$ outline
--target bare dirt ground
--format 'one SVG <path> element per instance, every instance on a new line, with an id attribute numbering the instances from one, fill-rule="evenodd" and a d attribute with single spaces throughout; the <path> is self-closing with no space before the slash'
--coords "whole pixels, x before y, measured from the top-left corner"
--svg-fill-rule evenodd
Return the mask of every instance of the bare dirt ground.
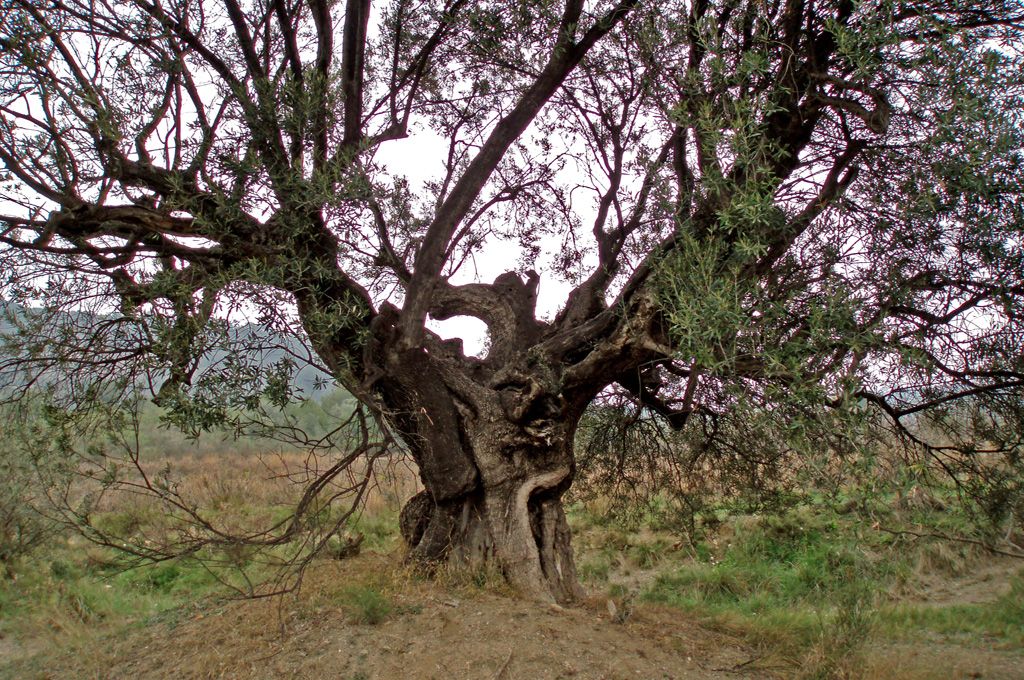
<path id="1" fill-rule="evenodd" d="M 644 607 L 632 614 L 625 623 L 613 622 L 605 599 L 596 598 L 573 608 L 543 607 L 479 587 L 444 586 L 386 575 L 393 559 L 369 553 L 347 562 L 316 564 L 300 596 L 253 602 L 232 602 L 186 612 L 176 621 L 160 621 L 102 641 L 98 648 L 49 658 L 44 669 L 16 662 L 0 672 L 12 677 L 53 678 L 202 678 L 481 679 L 547 678 L 614 679 L 639 678 L 675 679 L 764 677 L 742 671 L 757 654 L 736 638 L 704 629 L 679 612 L 668 608 Z M 376 626 L 358 620 L 359 612 L 344 604 L 346 589 L 365 582 L 366 574 L 382 575 L 393 610 Z"/>
<path id="2" fill-rule="evenodd" d="M 921 574 L 918 578 L 919 584 L 917 596 L 911 599 L 922 605 L 939 607 L 953 605 L 981 604 L 1007 594 L 1010 590 L 1010 584 L 1007 576 L 1022 566 L 1022 560 L 1004 557 L 991 559 L 978 565 L 973 565 L 970 571 L 953 579 L 944 576 L 940 573 Z"/>
<path id="3" fill-rule="evenodd" d="M 345 622 L 330 614 L 309 621 L 292 621 L 284 639 L 269 631 L 253 630 L 247 613 L 236 609 L 221 615 L 232 630 L 212 639 L 202 626 L 188 624 L 175 631 L 174 641 L 149 640 L 141 649 L 137 645 L 124 664 L 111 669 L 117 677 L 188 678 L 225 677 L 274 678 L 286 677 L 395 678 L 439 679 L 458 678 L 711 678 L 736 677 L 727 672 L 750 658 L 736 643 L 663 617 L 641 616 L 626 625 L 613 624 L 590 609 L 551 611 L 489 595 L 424 603 L 420 612 L 400 615 L 374 627 Z M 211 643 L 231 649 L 219 659 L 206 647 Z M 177 660 L 167 665 L 166 658 L 175 649 L 179 649 Z"/>
<path id="4" fill-rule="evenodd" d="M 889 644 L 874 650 L 865 669 L 868 677 L 898 680 L 971 680 L 975 679 L 996 680 L 1021 680 L 1024 676 L 1024 657 L 1004 650 L 962 646 L 940 641 L 934 641 L 926 644 L 918 643 Z"/>
<path id="5" fill-rule="evenodd" d="M 323 561 L 312 566 L 300 595 L 271 600 L 205 603 L 64 649 L 30 650 L 8 645 L 0 651 L 0 678 L 247 678 L 337 678 L 343 680 L 437 679 L 526 680 L 538 679 L 667 680 L 800 677 L 800 664 L 752 647 L 739 637 L 710 628 L 679 610 L 646 604 L 632 609 L 624 622 L 617 622 L 608 609 L 607 598 L 596 594 L 579 606 L 565 609 L 519 601 L 494 587 L 428 582 L 397 570 L 395 557 L 369 553 L 343 562 Z M 1024 657 L 1016 650 L 961 646 L 949 640 L 876 646 L 864 661 L 863 678 L 985 678 L 996 680 L 1024 678 Z M 366 611 L 353 604 L 352 593 L 370 589 L 385 595 L 389 610 L 376 624 L 366 622 Z M 983 574 L 991 597 L 1003 587 L 995 566 Z M 970 581 L 971 599 L 982 596 Z M 958 585 L 952 581 L 943 586 L 952 593 Z"/>

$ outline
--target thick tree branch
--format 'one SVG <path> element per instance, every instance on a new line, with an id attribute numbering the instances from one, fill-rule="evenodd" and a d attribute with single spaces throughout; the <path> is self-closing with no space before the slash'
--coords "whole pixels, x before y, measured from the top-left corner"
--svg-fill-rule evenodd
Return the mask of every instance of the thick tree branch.
<path id="1" fill-rule="evenodd" d="M 552 55 L 542 72 L 521 97 L 514 108 L 500 120 L 446 199 L 439 207 L 423 239 L 423 244 L 416 258 L 415 267 L 400 325 L 404 343 L 411 347 L 418 344 L 433 292 L 442 268 L 451 237 L 508 149 L 529 125 L 567 76 L 599 39 L 610 31 L 635 4 L 637 0 L 621 0 L 615 8 L 596 22 L 576 44 L 563 31 L 559 36 Z M 579 12 L 578 3 L 570 0 L 567 4 L 562 25 L 564 29 Z"/>

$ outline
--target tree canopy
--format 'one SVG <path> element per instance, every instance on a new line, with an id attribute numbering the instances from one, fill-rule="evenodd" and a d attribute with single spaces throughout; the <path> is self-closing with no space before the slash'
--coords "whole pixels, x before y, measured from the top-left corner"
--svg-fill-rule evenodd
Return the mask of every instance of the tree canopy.
<path id="1" fill-rule="evenodd" d="M 320 366 L 355 396 L 379 423 L 366 430 L 402 441 L 419 466 L 428 499 L 408 523 L 414 558 L 428 561 L 479 551 L 495 558 L 514 585 L 534 595 L 568 600 L 576 591 L 561 500 L 578 467 L 571 442 L 581 437 L 586 451 L 620 450 L 637 428 L 680 431 L 672 444 L 703 456 L 690 475 L 741 460 L 755 478 L 781 457 L 854 465 L 866 434 L 884 431 L 986 503 L 993 515 L 1022 514 L 1020 457 L 1024 420 L 1024 247 L 1021 194 L 1024 13 L 1017 2 L 753 0 L 503 2 L 323 0 L 11 0 L 0 13 L 0 259 L 3 297 L 27 307 L 63 310 L 63 316 L 21 322 L 26 331 L 52 324 L 45 342 L 13 341 L 7 368 L 71 376 L 63 394 L 94 403 L 105 387 L 148 385 L 175 422 L 189 429 L 255 420 L 238 415 L 289 397 L 283 374 L 302 362 Z M 215 346 L 260 347 L 255 334 L 239 339 L 228 321 L 243 317 L 302 341 L 273 371 L 246 364 L 242 350 L 211 366 L 201 361 Z M 484 321 L 488 339 L 482 356 L 467 355 L 460 340 L 443 340 L 432 322 L 465 316 Z M 620 461 L 588 458 L 601 474 L 624 477 L 626 451 Z"/>

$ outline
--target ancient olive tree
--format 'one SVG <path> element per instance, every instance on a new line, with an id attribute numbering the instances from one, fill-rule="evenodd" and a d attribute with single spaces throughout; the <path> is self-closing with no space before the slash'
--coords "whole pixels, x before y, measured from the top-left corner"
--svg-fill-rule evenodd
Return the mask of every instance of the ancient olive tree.
<path id="1" fill-rule="evenodd" d="M 153 377 L 149 385 L 177 423 L 202 429 L 214 394 L 248 389 L 254 399 L 226 401 L 238 413 L 273 393 L 278 375 L 252 374 L 250 382 L 210 378 L 231 361 L 201 363 L 213 330 L 241 317 L 296 334 L 305 350 L 291 352 L 323 367 L 380 421 L 367 431 L 392 433 L 415 460 L 426 492 L 407 507 L 403 518 L 414 561 L 491 560 L 522 593 L 542 599 L 571 600 L 578 590 L 562 498 L 575 477 L 574 438 L 587 406 L 614 396 L 638 405 L 634 416 L 765 447 L 743 424 L 791 408 L 823 423 L 836 412 L 887 424 L 964 482 L 968 463 L 984 455 L 1011 499 L 1020 455 L 1024 294 L 1021 199 L 1022 25 L 1024 14 L 1016 2 L 797 0 L 539 0 L 535 2 L 259 0 L 10 0 L 0 12 L 0 214 L 4 295 L 26 307 L 62 307 L 66 319 L 90 319 L 88 329 L 22 345 L 7 365 L 75 375 Z M 486 351 L 475 357 L 433 323 L 470 316 L 486 324 Z M 345 461 L 310 485 L 315 496 Z M 918 427 L 928 415 L 942 428 Z"/>

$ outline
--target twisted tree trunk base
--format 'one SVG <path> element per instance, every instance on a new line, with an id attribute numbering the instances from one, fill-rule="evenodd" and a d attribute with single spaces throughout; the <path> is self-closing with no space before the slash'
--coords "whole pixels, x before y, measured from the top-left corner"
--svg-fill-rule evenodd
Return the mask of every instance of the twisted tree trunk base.
<path id="1" fill-rule="evenodd" d="M 416 495 L 403 508 L 400 518 L 402 536 L 411 548 L 406 559 L 431 571 L 442 564 L 460 568 L 481 569 L 496 568 L 516 591 L 525 597 L 544 602 L 570 603 L 582 597 L 571 546 L 571 534 L 561 502 L 561 492 L 553 491 L 547 484 L 556 478 L 554 472 L 488 492 L 482 491 L 452 502 L 436 504 L 426 490 Z M 565 477 L 564 472 L 558 472 L 557 481 Z"/>

